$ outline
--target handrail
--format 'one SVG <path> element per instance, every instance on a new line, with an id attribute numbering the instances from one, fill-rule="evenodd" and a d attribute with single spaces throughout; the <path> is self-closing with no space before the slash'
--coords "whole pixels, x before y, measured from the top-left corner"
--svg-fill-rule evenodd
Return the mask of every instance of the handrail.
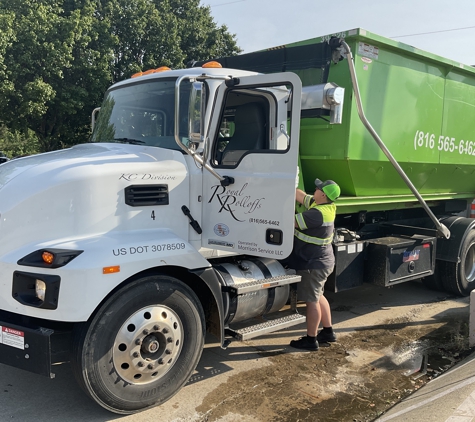
<path id="1" fill-rule="evenodd" d="M 364 114 L 364 112 L 355 69 L 354 61 L 350 47 L 344 40 L 339 40 L 347 55 L 347 59 L 355 97 L 359 117 L 363 124 L 370 133 L 380 148 L 417 199 L 434 223 L 439 233 L 448 240 L 450 237 L 450 232 L 448 228 L 438 220 L 422 197 L 391 153 L 385 145 Z"/>

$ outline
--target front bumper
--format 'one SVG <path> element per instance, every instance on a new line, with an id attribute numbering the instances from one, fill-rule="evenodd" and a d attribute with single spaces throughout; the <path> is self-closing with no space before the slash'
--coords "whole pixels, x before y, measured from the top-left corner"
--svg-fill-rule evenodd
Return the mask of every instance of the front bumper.
<path id="1" fill-rule="evenodd" d="M 0 311 L 0 363 L 34 373 L 46 376 L 50 378 L 54 378 L 53 365 L 69 361 L 69 347 L 71 336 L 71 331 L 56 331 L 52 329 L 39 326 L 33 323 L 25 324 L 18 323 L 21 318 L 12 314 Z"/>

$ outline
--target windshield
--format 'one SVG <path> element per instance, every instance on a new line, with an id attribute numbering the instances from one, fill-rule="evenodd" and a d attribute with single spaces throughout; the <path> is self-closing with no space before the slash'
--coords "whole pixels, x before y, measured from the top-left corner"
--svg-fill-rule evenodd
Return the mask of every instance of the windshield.
<path id="1" fill-rule="evenodd" d="M 158 79 L 115 88 L 107 92 L 100 110 L 90 142 L 113 142 L 160 147 L 182 151 L 175 141 L 174 133 L 175 103 L 175 79 Z M 191 84 L 184 81 L 180 87 L 180 138 L 185 145 L 189 145 L 188 134 L 188 110 Z"/>

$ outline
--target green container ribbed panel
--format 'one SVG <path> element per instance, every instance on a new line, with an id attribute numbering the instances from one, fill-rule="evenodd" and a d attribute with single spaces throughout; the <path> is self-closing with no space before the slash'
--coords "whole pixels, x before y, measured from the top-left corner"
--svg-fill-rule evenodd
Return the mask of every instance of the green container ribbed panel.
<path id="1" fill-rule="evenodd" d="M 454 197 L 466 197 L 475 196 L 475 69 L 423 52 L 412 47 L 383 38 L 363 30 L 355 30 L 352 36 L 347 34 L 346 41 L 352 49 L 365 113 L 370 122 L 420 193 L 433 195 L 437 194 Z M 342 125 L 331 125 L 322 119 L 314 118 L 301 119 L 300 163 L 306 190 L 313 190 L 313 180 L 317 177 L 321 179 L 333 179 L 340 184 L 344 196 L 354 197 L 393 196 L 410 194 L 410 191 L 360 121 L 353 96 L 351 81 L 346 60 L 331 65 L 329 80 L 345 88 L 345 102 Z M 371 46 L 373 53 L 369 55 L 360 43 Z M 321 42 L 320 37 L 302 43 Z M 405 202 L 403 195 L 399 200 Z"/>

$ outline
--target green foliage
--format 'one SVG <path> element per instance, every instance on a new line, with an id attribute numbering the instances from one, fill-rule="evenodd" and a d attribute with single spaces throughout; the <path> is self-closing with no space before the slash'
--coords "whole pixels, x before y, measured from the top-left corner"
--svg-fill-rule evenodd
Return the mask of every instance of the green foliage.
<path id="1" fill-rule="evenodd" d="M 108 21 L 111 33 L 114 38 L 114 44 L 112 48 L 113 56 L 113 80 L 117 81 L 128 77 L 144 68 L 152 68 L 160 66 L 176 66 L 182 62 L 183 54 L 179 47 L 178 39 L 177 22 L 174 16 L 167 12 L 157 9 L 150 0 L 116 0 L 114 1 L 103 1 L 104 6 L 102 10 L 104 21 Z"/>
<path id="2" fill-rule="evenodd" d="M 189 60 L 201 60 L 222 55 L 231 55 L 239 52 L 233 35 L 229 34 L 225 26 L 218 27 L 212 19 L 209 7 L 200 6 L 197 0 L 0 0 L 0 120 L 0 124 L 9 128 L 11 135 L 29 139 L 32 130 L 38 141 L 39 151 L 48 151 L 69 146 L 86 141 L 90 135 L 90 117 L 92 110 L 100 104 L 105 91 L 111 83 L 127 78 L 138 71 L 165 65 L 176 68 L 184 67 Z"/>
<path id="3" fill-rule="evenodd" d="M 0 110 L 7 108 L 8 104 L 4 96 L 13 90 L 14 86 L 7 77 L 7 65 L 5 62 L 6 53 L 12 45 L 15 39 L 15 34 L 13 29 L 14 13 L 5 13 L 0 10 L 0 85 L 0 95 L 0 106 Z"/>
<path id="4" fill-rule="evenodd" d="M 0 10 L 7 10 L 10 16 L 14 15 L 12 26 L 15 37 L 6 49 L 4 61 L 6 68 L 6 78 L 9 84 L 8 88 L 0 93 L 4 100 L 1 104 L 0 115 L 3 123 L 13 130 L 27 134 L 29 130 L 33 130 L 38 139 L 41 151 L 48 151 L 76 143 L 90 114 L 83 112 L 83 108 L 92 106 L 92 100 L 98 102 L 101 94 L 90 88 L 103 88 L 109 79 L 107 58 L 102 59 L 102 54 L 81 55 L 83 51 L 88 49 L 95 22 L 93 15 L 95 9 L 93 3 L 87 0 L 79 3 L 80 8 L 74 9 L 77 5 L 70 1 L 52 0 L 17 0 L 13 2 L 6 0 L 0 0 Z M 103 71 L 97 70 L 101 63 L 90 59 L 98 56 L 103 61 Z M 96 78 L 103 82 L 99 87 Z"/>
<path id="5" fill-rule="evenodd" d="M 10 131 L 4 126 L 0 126 L 0 151 L 9 158 L 20 157 L 20 156 L 36 154 L 39 150 L 39 146 L 37 138 L 33 132 L 29 131 L 25 134 L 23 134 L 18 131 Z"/>
<path id="6" fill-rule="evenodd" d="M 94 137 L 97 139 L 113 139 L 115 136 L 115 132 L 113 124 L 109 124 L 109 120 L 115 103 L 114 98 L 110 97 L 105 99 L 101 106 L 100 113 L 96 122 L 96 127 L 94 133 Z"/>
<path id="7" fill-rule="evenodd" d="M 237 54 L 242 51 L 236 46 L 235 40 L 235 36 L 230 34 L 227 27 L 224 25 L 218 28 L 211 15 L 211 11 L 209 6 L 199 6 L 200 0 L 154 0 L 158 9 L 169 7 L 173 15 L 177 20 L 179 26 L 180 48 L 185 57 L 182 63 L 184 65 L 193 60 L 200 61 L 222 56 L 228 56 Z"/>

